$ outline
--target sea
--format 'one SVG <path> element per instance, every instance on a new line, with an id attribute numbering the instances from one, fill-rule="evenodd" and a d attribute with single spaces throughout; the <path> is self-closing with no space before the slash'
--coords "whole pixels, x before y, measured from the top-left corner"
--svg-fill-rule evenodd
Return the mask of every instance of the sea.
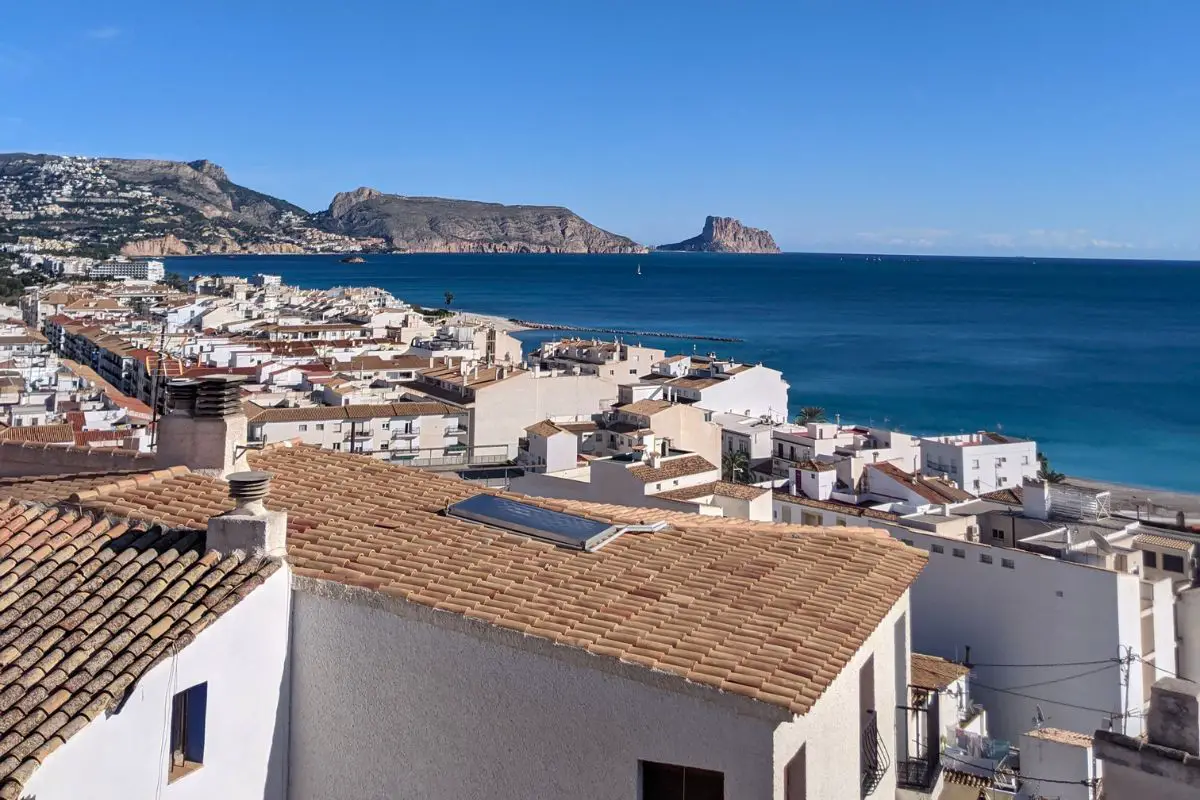
<path id="1" fill-rule="evenodd" d="M 479 255 L 423 254 L 368 255 L 364 264 L 343 264 L 336 255 L 168 258 L 167 269 L 184 275 L 279 273 L 286 283 L 314 289 L 350 284 L 381 286 L 407 302 L 443 307 L 445 292 L 453 293 L 452 308 L 549 323 L 684 334 L 680 339 L 639 338 L 672 352 L 716 354 L 780 369 L 790 385 L 790 412 L 812 405 L 824 408 L 829 418 L 926 434 L 990 430 L 1035 439 L 1056 470 L 1095 479 L 1160 489 L 1200 492 L 1200 262 L 935 257 L 816 254 L 748 255 L 657 253 L 640 255 Z M 528 350 L 557 333 L 527 330 L 518 334 Z M 697 335 L 738 338 L 735 344 L 686 338 Z"/>

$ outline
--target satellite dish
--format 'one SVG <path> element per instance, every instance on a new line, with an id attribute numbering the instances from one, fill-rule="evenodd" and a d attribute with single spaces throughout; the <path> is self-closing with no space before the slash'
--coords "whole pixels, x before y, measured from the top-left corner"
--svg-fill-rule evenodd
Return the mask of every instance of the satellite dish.
<path id="1" fill-rule="evenodd" d="M 1113 547 L 1103 536 L 1096 531 L 1090 531 L 1090 535 L 1098 550 L 1100 552 L 1107 555 L 1113 553 Z"/>

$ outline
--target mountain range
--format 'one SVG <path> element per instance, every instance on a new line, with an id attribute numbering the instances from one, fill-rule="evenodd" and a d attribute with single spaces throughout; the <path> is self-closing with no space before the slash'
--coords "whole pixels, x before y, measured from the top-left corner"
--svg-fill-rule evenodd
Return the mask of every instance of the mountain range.
<path id="1" fill-rule="evenodd" d="M 648 249 L 631 239 L 603 230 L 564 207 L 501 204 L 431 197 L 413 197 L 384 193 L 367 187 L 337 194 L 327 209 L 313 214 L 292 203 L 233 183 L 221 167 L 207 160 L 180 162 L 13 153 L 0 155 L 0 235 L 72 240 L 80 246 L 135 256 L 160 256 L 205 253 L 287 253 L 365 251 L 493 253 L 641 253 Z M 736 242 L 722 251 L 736 251 Z"/>

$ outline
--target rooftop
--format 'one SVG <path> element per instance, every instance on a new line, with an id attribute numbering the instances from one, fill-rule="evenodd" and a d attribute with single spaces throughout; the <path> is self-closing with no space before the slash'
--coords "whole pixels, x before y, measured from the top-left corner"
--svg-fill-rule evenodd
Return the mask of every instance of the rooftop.
<path id="1" fill-rule="evenodd" d="M 670 408 L 675 404 L 662 400 L 643 399 L 638 401 L 615 407 L 618 411 L 629 414 L 649 417 Z"/>
<path id="2" fill-rule="evenodd" d="M 913 652 L 910 657 L 911 685 L 917 688 L 931 691 L 944 689 L 969 674 L 969 667 L 934 656 Z"/>
<path id="3" fill-rule="evenodd" d="M 0 727 L 0 798 L 14 798 L 45 759 L 89 722 L 119 707 L 140 676 L 175 650 L 189 644 L 196 636 L 279 568 L 278 561 L 205 551 L 205 535 L 195 530 L 176 530 L 67 509 L 0 500 L 0 580 L 6 588 L 0 599 Z"/>
<path id="4" fill-rule="evenodd" d="M 707 461 L 704 457 L 697 455 L 688 455 L 672 458 L 663 459 L 657 468 L 647 462 L 643 462 L 629 469 L 630 474 L 643 483 L 652 483 L 717 470 L 716 466 Z"/>
<path id="5" fill-rule="evenodd" d="M 251 467 L 274 474 L 268 506 L 289 511 L 289 558 L 297 575 L 358 587 L 654 670 L 801 714 L 806 712 L 901 597 L 924 564 L 926 556 L 878 531 L 850 528 L 825 529 L 704 517 L 695 514 L 508 495 L 520 502 L 621 526 L 665 522 L 669 528 L 651 533 L 626 532 L 593 553 L 569 550 L 528 537 L 443 514 L 449 504 L 492 491 L 461 481 L 390 465 L 370 458 L 305 447 L 276 447 L 248 454 Z M 128 480 L 73 493 L 70 501 L 84 507 L 139 518 L 153 517 L 199 530 L 212 515 L 232 508 L 223 481 L 189 473 L 138 484 Z"/>
<path id="6" fill-rule="evenodd" d="M 744 500 L 752 500 L 772 491 L 767 488 L 721 481 L 714 481 L 709 483 L 662 492 L 654 495 L 659 498 L 685 501 L 698 499 L 710 496 L 719 496 Z"/>
<path id="7" fill-rule="evenodd" d="M 1043 740 L 1081 747 L 1091 747 L 1093 743 L 1093 736 L 1068 730 L 1050 727 L 1043 727 L 1028 731 L 1023 735 Z"/>

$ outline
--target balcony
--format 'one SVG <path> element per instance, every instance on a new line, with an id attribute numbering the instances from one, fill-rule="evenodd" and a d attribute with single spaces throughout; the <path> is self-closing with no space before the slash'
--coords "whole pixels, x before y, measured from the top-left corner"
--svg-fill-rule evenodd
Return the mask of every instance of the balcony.
<path id="1" fill-rule="evenodd" d="M 914 758 L 899 760 L 897 764 L 897 787 L 922 792 L 928 792 L 934 787 L 941 773 L 941 765 L 940 760 L 936 755 L 932 758 Z"/>
<path id="2" fill-rule="evenodd" d="M 343 436 L 343 441 L 356 441 L 368 439 L 373 436 L 373 432 L 370 429 L 356 428 L 354 430 L 345 432 Z"/>
<path id="3" fill-rule="evenodd" d="M 392 429 L 391 434 L 391 439 L 409 439 L 419 437 L 420 433 L 419 429 L 415 430 L 407 429 Z"/>
<path id="4" fill-rule="evenodd" d="M 462 436 L 468 434 L 468 430 L 461 426 L 454 426 L 446 429 L 444 433 L 445 436 L 452 437 Z"/>

